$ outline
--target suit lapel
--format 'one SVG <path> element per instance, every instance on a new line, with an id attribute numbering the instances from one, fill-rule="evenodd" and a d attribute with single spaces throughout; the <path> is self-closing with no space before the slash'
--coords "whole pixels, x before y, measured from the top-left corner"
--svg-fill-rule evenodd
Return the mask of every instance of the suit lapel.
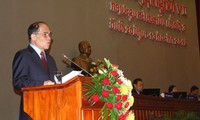
<path id="1" fill-rule="evenodd" d="M 44 64 L 37 53 L 36 52 L 31 46 L 27 46 L 29 47 L 27 48 L 30 52 L 33 59 L 41 68 L 46 74 L 49 74 L 44 65 Z"/>

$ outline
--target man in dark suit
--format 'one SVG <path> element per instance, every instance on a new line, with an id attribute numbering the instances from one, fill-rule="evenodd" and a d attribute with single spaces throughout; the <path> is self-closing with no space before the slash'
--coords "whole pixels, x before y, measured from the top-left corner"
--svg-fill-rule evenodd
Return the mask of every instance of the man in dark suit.
<path id="1" fill-rule="evenodd" d="M 142 94 L 143 88 L 143 83 L 141 78 L 137 78 L 133 81 L 132 82 L 133 89 L 132 90 L 132 94 Z"/>
<path id="2" fill-rule="evenodd" d="M 190 92 L 187 97 L 188 99 L 193 100 L 197 100 L 198 101 L 199 92 L 199 88 L 196 86 L 192 86 L 190 90 Z"/>
<path id="3" fill-rule="evenodd" d="M 47 24 L 43 22 L 35 22 L 29 26 L 28 31 L 29 43 L 28 47 L 17 52 L 14 58 L 13 63 L 12 70 L 13 68 L 13 85 L 16 90 L 21 90 L 21 88 L 31 86 L 54 85 L 52 84 L 56 83 L 54 81 L 54 72 L 58 70 L 57 69 L 56 64 L 52 56 L 45 52 L 45 50 L 48 50 L 51 44 L 52 39 L 51 38 L 52 34 Z M 31 119 L 23 110 L 23 99 L 21 100 L 20 111 L 20 115 L 19 120 L 31 120 Z M 21 97 L 23 97 L 22 94 Z"/>

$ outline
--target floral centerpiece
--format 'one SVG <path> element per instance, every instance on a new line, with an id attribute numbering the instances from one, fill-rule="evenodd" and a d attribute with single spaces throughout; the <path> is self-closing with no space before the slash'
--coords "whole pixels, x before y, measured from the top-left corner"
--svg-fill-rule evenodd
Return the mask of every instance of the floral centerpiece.
<path id="1" fill-rule="evenodd" d="M 122 71 L 118 69 L 118 65 L 111 64 L 109 60 L 105 59 L 104 58 L 105 64 L 105 66 L 101 67 L 98 68 L 98 74 L 94 75 L 92 81 L 93 82 L 86 82 L 83 87 L 84 87 L 84 95 L 88 98 L 91 105 L 93 105 L 97 102 L 100 101 L 104 103 L 104 105 L 101 110 L 99 119 L 106 120 L 107 120 L 109 116 L 111 120 L 134 120 L 135 117 L 133 112 L 129 110 L 132 105 L 133 105 L 134 101 L 134 99 L 131 93 L 132 87 L 131 81 L 124 77 L 123 73 Z"/>
<path id="2" fill-rule="evenodd" d="M 94 61 L 89 64 L 89 73 L 93 74 L 91 75 L 95 75 L 99 74 L 98 68 L 99 69 L 101 69 L 105 67 L 105 65 L 103 61 L 98 59 L 97 62 L 94 62 Z"/>

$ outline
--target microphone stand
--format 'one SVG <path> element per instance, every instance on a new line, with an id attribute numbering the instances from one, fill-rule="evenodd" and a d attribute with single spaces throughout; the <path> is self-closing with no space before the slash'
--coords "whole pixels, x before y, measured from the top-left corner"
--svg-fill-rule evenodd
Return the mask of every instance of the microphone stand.
<path id="1" fill-rule="evenodd" d="M 67 60 L 69 61 L 82 70 L 91 77 L 92 77 L 92 74 L 91 74 L 83 68 L 81 67 L 70 59 L 64 54 L 63 53 L 63 57 Z"/>

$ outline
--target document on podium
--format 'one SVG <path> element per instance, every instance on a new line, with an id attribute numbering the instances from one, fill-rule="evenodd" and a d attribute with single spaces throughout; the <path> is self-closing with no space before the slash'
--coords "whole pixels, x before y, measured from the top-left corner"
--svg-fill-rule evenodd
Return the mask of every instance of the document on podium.
<path id="1" fill-rule="evenodd" d="M 65 83 L 71 79 L 77 76 L 84 76 L 80 73 L 82 73 L 82 71 L 71 71 L 71 72 L 62 77 L 61 81 L 60 82 L 54 74 L 54 79 L 56 83 L 56 84 L 60 84 Z"/>

